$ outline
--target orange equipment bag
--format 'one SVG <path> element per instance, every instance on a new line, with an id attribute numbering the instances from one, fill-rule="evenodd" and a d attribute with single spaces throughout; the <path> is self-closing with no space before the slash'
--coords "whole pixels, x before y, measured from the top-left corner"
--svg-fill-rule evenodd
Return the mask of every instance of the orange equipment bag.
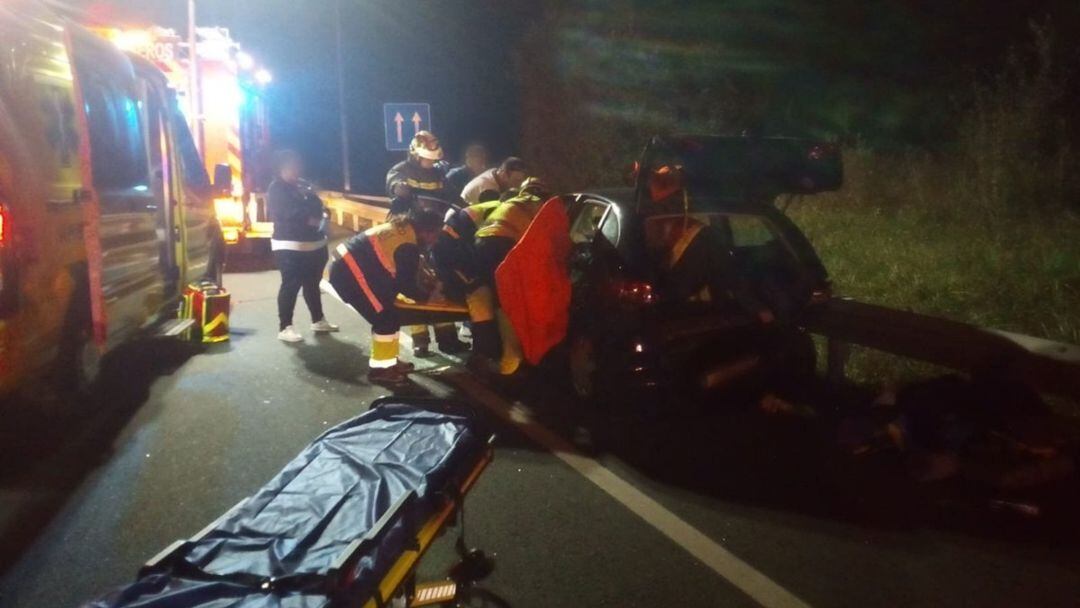
<path id="1" fill-rule="evenodd" d="M 531 223 L 523 236 L 496 270 L 496 282 L 500 304 L 518 336 L 525 360 L 536 366 L 548 351 L 564 339 L 568 327 L 571 290 L 568 262 L 571 246 L 568 216 L 562 198 L 554 197 L 545 203 Z"/>
<path id="2" fill-rule="evenodd" d="M 230 295 L 228 291 L 208 280 L 188 284 L 184 291 L 182 317 L 195 320 L 194 327 L 188 332 L 189 339 L 206 343 L 222 342 L 229 339 L 229 327 Z"/>

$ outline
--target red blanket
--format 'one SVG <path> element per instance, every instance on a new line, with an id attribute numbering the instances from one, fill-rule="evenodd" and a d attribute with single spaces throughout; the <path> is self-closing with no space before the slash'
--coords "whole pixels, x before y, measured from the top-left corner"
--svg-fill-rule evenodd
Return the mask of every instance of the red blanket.
<path id="1" fill-rule="evenodd" d="M 558 196 L 545 203 L 522 237 L 496 270 L 496 281 L 500 304 L 518 335 L 525 359 L 535 366 L 550 349 L 563 340 L 567 331 L 571 292 L 568 262 L 571 245 L 569 234 L 569 221 L 564 204 Z"/>

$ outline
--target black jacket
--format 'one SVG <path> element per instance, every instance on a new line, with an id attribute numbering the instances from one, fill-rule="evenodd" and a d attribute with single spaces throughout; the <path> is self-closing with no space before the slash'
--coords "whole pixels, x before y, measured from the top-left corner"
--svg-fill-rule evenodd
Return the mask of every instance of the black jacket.
<path id="1" fill-rule="evenodd" d="M 438 164 L 431 168 L 425 168 L 413 160 L 407 160 L 399 163 L 390 169 L 387 175 L 386 186 L 388 196 L 394 197 L 394 186 L 403 183 L 409 187 L 413 196 L 425 196 L 449 202 L 457 201 L 461 192 L 452 192 L 448 189 L 446 179 L 445 166 Z"/>
<path id="2" fill-rule="evenodd" d="M 324 241 L 326 237 L 320 230 L 318 225 L 312 225 L 312 220 L 322 220 L 325 206 L 312 188 L 305 183 L 293 184 L 275 178 L 269 186 L 267 192 L 267 202 L 269 218 L 274 224 L 273 240 L 283 242 L 296 242 L 307 243 Z"/>

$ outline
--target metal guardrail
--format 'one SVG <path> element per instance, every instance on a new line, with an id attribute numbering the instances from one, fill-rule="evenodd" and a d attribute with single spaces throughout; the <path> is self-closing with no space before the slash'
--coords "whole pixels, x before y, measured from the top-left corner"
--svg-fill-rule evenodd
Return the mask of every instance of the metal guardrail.
<path id="1" fill-rule="evenodd" d="M 332 222 L 355 232 L 359 232 L 377 224 L 385 221 L 390 207 L 390 199 L 386 197 L 362 195 L 332 191 L 320 191 L 319 195 L 330 212 Z"/>
<path id="2" fill-rule="evenodd" d="M 969 373 L 989 373 L 1017 380 L 1040 392 L 1064 396 L 1080 400 L 1080 347 L 1039 338 L 979 327 L 963 323 L 846 299 L 835 299 L 810 311 L 804 321 L 804 327 L 810 332 L 824 336 L 828 341 L 828 374 L 831 379 L 842 380 L 849 344 L 855 344 Z"/>

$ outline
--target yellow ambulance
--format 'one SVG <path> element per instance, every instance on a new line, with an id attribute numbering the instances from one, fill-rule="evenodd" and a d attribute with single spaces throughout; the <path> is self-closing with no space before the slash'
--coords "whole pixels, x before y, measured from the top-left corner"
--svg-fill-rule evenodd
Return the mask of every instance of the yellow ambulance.
<path id="1" fill-rule="evenodd" d="M 145 332 L 180 333 L 187 327 L 175 318 L 181 290 L 188 282 L 219 273 L 224 250 L 220 226 L 214 216 L 213 200 L 218 191 L 210 181 L 174 94 L 161 72 L 146 60 L 125 52 L 31 0 L 8 0 L 0 14 L 0 255 L 0 395 L 46 383 L 75 388 L 90 380 L 101 355 L 124 341 Z"/>

